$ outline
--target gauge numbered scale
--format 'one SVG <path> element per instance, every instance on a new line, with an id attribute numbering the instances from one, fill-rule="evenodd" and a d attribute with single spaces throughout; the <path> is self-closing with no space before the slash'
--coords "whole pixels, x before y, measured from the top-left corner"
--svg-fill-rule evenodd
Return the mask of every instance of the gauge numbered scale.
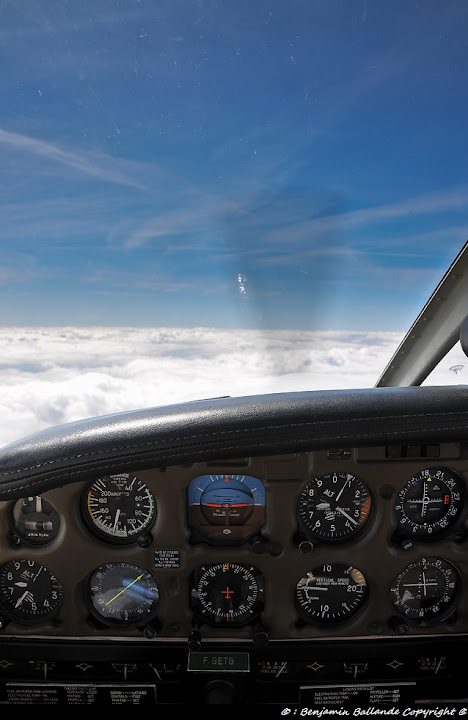
<path id="1" fill-rule="evenodd" d="M 452 614 L 454 605 L 459 589 L 460 583 L 458 571 L 453 564 L 443 559 L 429 556 L 411 564 L 397 577 L 391 588 L 392 601 L 396 610 L 407 619 L 418 624 L 425 624 L 431 621 L 440 621 Z"/>
<path id="2" fill-rule="evenodd" d="M 0 567 L 0 613 L 10 620 L 26 626 L 43 623 L 55 618 L 62 604 L 63 594 L 62 587 L 56 576 L 49 571 L 46 567 L 32 560 L 24 559 L 8 561 Z"/>
<path id="3" fill-rule="evenodd" d="M 91 484 L 83 493 L 81 499 L 81 508 L 82 516 L 87 527 L 95 536 L 102 540 L 116 544 L 130 544 L 139 542 L 140 538 L 149 532 L 156 520 L 156 506 L 154 498 L 148 487 L 135 475 L 127 473 L 122 473 L 101 478 Z"/>
<path id="4" fill-rule="evenodd" d="M 456 474 L 449 470 L 440 468 L 431 468 L 423 471 L 412 477 L 398 495 L 395 510 L 399 531 L 405 535 L 422 540 L 438 539 L 452 529 L 460 515 L 463 506 L 464 490 L 462 481 Z"/>
<path id="5" fill-rule="evenodd" d="M 368 589 L 366 578 L 361 571 L 356 568 L 343 563 L 333 563 L 320 566 L 309 572 L 298 581 L 295 591 L 296 605 L 302 620 L 316 624 L 330 624 L 342 622 L 350 618 L 358 612 L 366 600 Z"/>
<path id="6" fill-rule="evenodd" d="M 355 537 L 363 531 L 369 520 L 372 508 L 372 497 L 370 491 L 363 481 L 350 473 L 338 472 L 323 475 L 313 478 L 302 490 L 297 505 L 297 516 L 300 529 L 307 537 L 327 543 L 343 542 Z"/>
<path id="7" fill-rule="evenodd" d="M 155 617 L 159 598 L 158 586 L 152 573 L 137 566 L 126 562 L 112 562 L 99 567 L 89 576 L 85 590 L 86 598 L 92 615 L 101 623 L 107 626 L 119 625 L 125 627 L 145 625 Z"/>
<path id="8" fill-rule="evenodd" d="M 191 591 L 190 596 L 192 609 L 197 616 L 212 625 L 238 626 L 247 624 L 260 614 L 264 606 L 264 577 L 260 571 L 252 566 L 243 565 L 236 563 L 226 562 L 210 565 L 206 565 L 199 568 L 192 574 L 190 583 Z"/>

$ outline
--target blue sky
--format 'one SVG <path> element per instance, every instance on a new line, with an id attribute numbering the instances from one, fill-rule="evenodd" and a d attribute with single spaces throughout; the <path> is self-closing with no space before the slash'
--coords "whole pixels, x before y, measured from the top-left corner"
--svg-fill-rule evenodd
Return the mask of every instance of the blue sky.
<path id="1" fill-rule="evenodd" d="M 376 330 L 405 330 L 468 236 L 467 129 L 468 7 L 465 1 L 269 0 L 221 2 L 161 0 L 79 2 L 18 0 L 0 5 L 0 325 L 151 325 Z"/>

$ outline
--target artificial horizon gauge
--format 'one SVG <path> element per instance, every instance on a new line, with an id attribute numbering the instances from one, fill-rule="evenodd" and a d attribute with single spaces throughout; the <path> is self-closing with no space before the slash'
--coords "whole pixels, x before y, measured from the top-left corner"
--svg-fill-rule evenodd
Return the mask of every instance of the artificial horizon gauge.
<path id="1" fill-rule="evenodd" d="M 99 539 L 118 544 L 126 544 L 137 543 L 140 537 L 151 530 L 156 518 L 156 505 L 153 495 L 146 485 L 136 475 L 128 473 L 122 473 L 101 478 L 95 481 L 84 490 L 81 497 L 81 510 L 84 521 L 89 530 Z"/>
<path id="2" fill-rule="evenodd" d="M 299 497 L 297 505 L 297 515 L 299 527 L 308 537 L 328 543 L 341 542 L 352 538 L 361 532 L 369 520 L 372 508 L 372 497 L 370 491 L 363 481 L 351 473 L 343 472 L 336 472 L 315 477 L 305 485 Z"/>
<path id="3" fill-rule="evenodd" d="M 126 562 L 112 562 L 99 567 L 90 575 L 86 584 L 85 593 L 92 615 L 105 625 L 141 626 L 146 624 L 155 617 L 159 596 L 159 591 L 154 577 L 150 571 Z"/>
<path id="4" fill-rule="evenodd" d="M 192 575 L 190 582 L 190 593 L 191 607 L 195 614 L 211 624 L 228 626 L 235 625 L 243 625 L 250 622 L 262 612 L 264 604 L 264 576 L 259 570 L 251 566 L 242 565 L 237 563 L 226 562 L 199 567 Z"/>
<path id="5" fill-rule="evenodd" d="M 60 516 L 50 502 L 39 496 L 32 496 L 18 500 L 12 505 L 11 510 L 11 520 L 14 534 L 27 544 L 34 545 L 45 545 L 54 541 L 59 534 L 61 523 Z"/>
<path id="6" fill-rule="evenodd" d="M 320 566 L 309 572 L 298 581 L 295 591 L 296 605 L 302 617 L 309 622 L 320 624 L 329 624 L 342 622 L 355 614 L 362 606 L 367 596 L 368 588 L 366 579 L 362 572 L 356 568 L 343 563 L 328 563 Z"/>
<path id="7" fill-rule="evenodd" d="M 261 531 L 265 521 L 265 488 L 259 479 L 246 475 L 215 474 L 198 476 L 191 481 L 187 489 L 187 523 L 192 532 L 192 540 L 210 542 L 217 544 L 239 544 Z"/>
<path id="8" fill-rule="evenodd" d="M 0 612 L 9 619 L 23 625 L 33 625 L 51 620 L 58 614 L 63 598 L 63 590 L 59 581 L 46 567 L 32 560 L 23 559 L 15 560 L 7 561 L 0 569 Z"/>
<path id="9" fill-rule="evenodd" d="M 431 540 L 435 536 L 439 537 L 450 530 L 458 518 L 462 509 L 464 492 L 462 480 L 450 470 L 441 468 L 434 468 L 424 470 L 412 477 L 398 495 L 395 507 L 399 530 L 407 536 L 416 537 L 420 540 Z"/>
<path id="10" fill-rule="evenodd" d="M 406 618 L 416 623 L 423 624 L 429 621 L 446 619 L 452 612 L 454 603 L 460 583 L 458 571 L 453 564 L 445 560 L 434 557 L 428 557 L 415 562 L 406 567 L 395 580 L 390 590 L 393 604 L 396 610 Z"/>

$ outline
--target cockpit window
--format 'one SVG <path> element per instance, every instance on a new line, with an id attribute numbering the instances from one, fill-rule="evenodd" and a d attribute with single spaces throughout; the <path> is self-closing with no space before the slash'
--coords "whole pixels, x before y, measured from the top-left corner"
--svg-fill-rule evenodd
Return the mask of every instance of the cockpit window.
<path id="1" fill-rule="evenodd" d="M 50 425 L 94 415 L 213 396 L 372 386 L 438 281 L 468 236 L 468 193 L 466 182 L 467 75 L 466 28 L 468 9 L 465 3 L 371 3 L 364 0 L 317 2 L 259 0 L 249 4 L 203 0 L 69 2 L 58 0 L 36 4 L 22 0 L 0 6 L 0 337 L 0 445 Z"/>

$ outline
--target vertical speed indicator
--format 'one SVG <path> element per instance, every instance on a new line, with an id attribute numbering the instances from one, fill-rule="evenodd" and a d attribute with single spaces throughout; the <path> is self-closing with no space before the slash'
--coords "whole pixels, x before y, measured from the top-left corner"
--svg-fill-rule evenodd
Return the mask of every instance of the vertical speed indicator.
<path id="1" fill-rule="evenodd" d="M 342 563 L 333 563 L 320 566 L 309 572 L 297 582 L 295 595 L 297 607 L 302 617 L 308 622 L 322 624 L 337 623 L 349 619 L 361 608 L 367 596 L 368 588 L 366 579 L 362 572 L 356 568 Z"/>

